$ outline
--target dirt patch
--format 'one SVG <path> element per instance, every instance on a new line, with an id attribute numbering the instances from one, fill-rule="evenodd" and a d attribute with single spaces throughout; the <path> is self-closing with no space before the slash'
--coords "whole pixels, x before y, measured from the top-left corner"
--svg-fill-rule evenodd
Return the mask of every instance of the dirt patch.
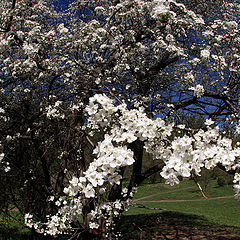
<path id="1" fill-rule="evenodd" d="M 220 228 L 212 228 L 206 227 L 206 229 L 205 229 L 201 227 L 193 227 L 180 225 L 172 226 L 167 225 L 163 223 L 159 223 L 159 227 L 156 236 L 150 238 L 148 239 L 155 240 L 171 240 L 169 239 L 176 240 L 240 240 L 240 236 L 236 234 L 232 234 L 230 229 L 224 228 L 218 229 Z"/>

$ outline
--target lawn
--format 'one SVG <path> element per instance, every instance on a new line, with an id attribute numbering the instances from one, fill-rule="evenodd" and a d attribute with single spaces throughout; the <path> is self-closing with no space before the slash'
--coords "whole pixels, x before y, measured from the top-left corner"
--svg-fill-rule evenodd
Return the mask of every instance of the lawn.
<path id="1" fill-rule="evenodd" d="M 240 239 L 240 203 L 232 197 L 234 194 L 232 185 L 218 186 L 216 181 L 214 180 L 208 184 L 205 194 L 209 198 L 205 199 L 202 195 L 194 181 L 183 181 L 178 185 L 172 187 L 163 183 L 149 184 L 144 184 L 140 186 L 138 192 L 134 198 L 134 205 L 129 211 L 125 213 L 122 219 L 121 226 L 122 230 L 125 234 L 122 239 L 210 239 Z"/>
<path id="2" fill-rule="evenodd" d="M 205 200 L 194 181 L 183 181 L 178 185 L 172 187 L 163 183 L 150 184 L 146 183 L 140 186 L 137 193 L 134 198 L 134 204 L 129 211 L 124 214 L 120 221 L 119 227 L 124 236 L 120 239 L 167 239 L 166 235 L 171 239 L 182 239 L 180 238 L 194 239 L 194 236 L 203 236 L 207 239 L 240 239 L 240 203 L 232 197 L 234 194 L 232 185 L 218 186 L 216 181 L 212 180 L 207 187 L 205 194 L 208 198 Z M 23 227 L 21 223 L 22 219 L 18 219 L 20 215 L 16 212 L 12 212 L 12 218 L 6 220 L 7 224 L 0 221 L 0 239 L 6 240 L 23 239 L 52 239 L 39 236 L 32 236 L 30 231 Z M 229 238 L 217 238 L 226 235 L 227 234 Z"/>
<path id="3" fill-rule="evenodd" d="M 163 212 L 158 210 L 154 210 L 153 208 L 161 208 L 167 211 L 173 211 L 186 214 L 195 214 L 199 216 L 204 217 L 209 221 L 222 225 L 240 227 L 240 203 L 232 197 L 234 194 L 232 185 L 226 185 L 220 188 L 214 180 L 208 185 L 205 193 L 208 199 L 204 199 L 196 184 L 192 181 L 183 181 L 178 185 L 172 187 L 163 183 L 151 184 L 143 184 L 139 189 L 134 199 L 134 206 L 125 215 L 144 214 Z"/>

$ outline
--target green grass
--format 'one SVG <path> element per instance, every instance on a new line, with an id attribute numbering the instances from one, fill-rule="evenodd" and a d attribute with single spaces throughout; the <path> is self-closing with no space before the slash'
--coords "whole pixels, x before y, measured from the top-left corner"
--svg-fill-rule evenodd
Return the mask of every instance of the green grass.
<path id="1" fill-rule="evenodd" d="M 234 196 L 232 185 L 228 185 L 221 187 L 218 186 L 216 180 L 212 180 L 207 187 L 205 193 L 209 199 L 204 199 L 194 181 L 183 181 L 178 185 L 172 187 L 163 183 L 150 184 L 146 183 L 140 186 L 134 198 L 135 204 L 129 211 L 124 214 L 120 222 L 120 229 L 124 236 L 120 239 L 154 239 L 154 236 L 158 237 L 160 233 L 170 231 L 171 226 L 180 226 L 180 232 L 182 225 L 187 226 L 189 230 L 197 228 L 198 232 L 210 231 L 209 232 L 224 231 L 231 234 L 236 233 L 240 235 L 240 203 L 233 198 L 215 199 L 210 198 Z M 19 239 L 23 240 L 52 239 L 39 236 L 33 236 L 30 230 L 24 227 L 22 216 L 17 212 L 11 212 L 11 217 L 3 221 L 0 220 L 0 240 L 10 240 Z M 168 200 L 189 200 L 181 202 L 172 202 Z M 160 223 L 156 220 L 161 219 Z M 166 210 L 158 210 L 161 208 Z M 161 202 L 163 200 L 166 202 Z"/>
<path id="2" fill-rule="evenodd" d="M 26 240 L 31 239 L 31 232 L 24 224 L 23 218 L 19 212 L 11 211 L 13 212 L 9 212 L 7 216 L 2 214 L 1 217 L 2 220 L 0 224 L 0 239 L 3 240 L 26 239 Z"/>
<path id="3" fill-rule="evenodd" d="M 222 187 L 218 187 L 216 181 L 213 181 L 208 185 L 205 193 L 209 199 L 205 200 L 201 194 L 196 184 L 192 181 L 182 181 L 180 184 L 172 187 L 168 186 L 163 183 L 152 184 L 144 185 L 140 186 L 138 192 L 135 197 L 135 200 L 140 198 L 150 196 L 147 198 L 143 199 L 136 202 L 135 207 L 133 207 L 125 214 L 128 215 L 144 214 L 162 212 L 159 210 L 151 210 L 144 208 L 139 208 L 137 204 L 146 206 L 148 208 L 162 208 L 168 211 L 172 211 L 181 213 L 186 214 L 195 214 L 201 217 L 205 217 L 207 220 L 217 224 L 228 226 L 233 226 L 240 227 L 240 203 L 233 198 L 217 199 L 211 200 L 211 198 L 229 196 L 233 196 L 234 194 L 233 189 L 231 185 L 227 185 Z M 157 202 L 163 200 L 191 200 L 193 201 L 179 202 Z"/>
<path id="4" fill-rule="evenodd" d="M 217 224 L 240 227 L 240 206 L 238 202 L 234 202 L 234 199 L 218 199 L 216 200 L 206 200 L 202 202 L 182 202 L 172 203 L 174 202 L 168 203 L 149 203 L 145 202 L 143 203 L 146 207 L 157 208 L 161 207 L 168 211 L 172 211 L 189 214 L 194 214 L 199 216 L 204 217 L 209 221 L 211 221 Z M 160 212 L 157 210 L 150 210 L 146 209 L 142 210 L 137 210 L 132 208 L 128 213 L 130 215 L 134 214 L 149 213 L 150 211 L 155 212 Z"/>
<path id="5" fill-rule="evenodd" d="M 30 229 L 25 226 L 23 216 L 17 211 L 11 211 L 10 213 L 9 211 L 7 216 L 2 214 L 0 218 L 0 229 L 0 240 L 52 240 L 56 239 L 56 238 L 50 236 L 45 236 L 41 234 L 33 233 Z M 64 239 L 64 237 L 60 238 L 57 238 L 58 239 Z"/>
<path id="6" fill-rule="evenodd" d="M 135 204 L 129 211 L 125 213 L 121 221 L 120 227 L 123 234 L 123 239 L 162 239 L 163 234 L 170 235 L 174 238 L 175 232 L 186 233 L 185 238 L 196 236 L 204 235 L 206 239 L 226 239 L 222 236 L 230 236 L 227 239 L 240 239 L 240 203 L 232 197 L 234 194 L 232 185 L 227 185 L 219 188 L 215 179 L 208 184 L 205 193 L 209 199 L 204 199 L 196 184 L 192 181 L 183 181 L 178 185 L 172 187 L 163 183 L 149 184 L 144 184 L 139 187 L 138 192 L 134 198 L 134 200 L 141 198 L 145 198 L 135 202 Z M 168 200 L 189 200 L 180 202 L 172 202 Z M 226 196 L 231 198 L 215 199 L 211 198 L 224 197 Z M 166 210 L 158 210 L 162 208 Z M 159 202 L 163 200 L 165 202 Z M 216 237 L 214 234 L 218 234 Z"/>
<path id="7" fill-rule="evenodd" d="M 135 195 L 134 199 L 139 199 L 137 198 L 145 197 L 150 195 L 154 195 L 152 197 L 148 197 L 147 200 L 155 200 L 176 199 L 181 200 L 185 199 L 187 200 L 203 198 L 203 197 L 196 184 L 192 181 L 184 181 L 177 185 L 172 187 L 163 183 L 152 184 L 143 185 L 139 187 L 139 192 Z M 205 193 L 209 198 L 214 197 L 229 196 L 233 196 L 234 194 L 233 189 L 231 185 L 226 185 L 222 187 L 219 187 L 216 182 L 217 181 L 211 181 L 206 190 Z"/>
<path id="8" fill-rule="evenodd" d="M 135 194 L 134 199 L 147 196 L 153 194 L 161 194 L 165 192 L 186 188 L 191 187 L 195 187 L 193 183 L 190 181 L 182 181 L 181 184 L 180 184 L 173 186 L 173 187 L 162 182 L 154 184 L 149 184 L 148 182 L 143 184 L 138 187 L 138 192 Z"/>

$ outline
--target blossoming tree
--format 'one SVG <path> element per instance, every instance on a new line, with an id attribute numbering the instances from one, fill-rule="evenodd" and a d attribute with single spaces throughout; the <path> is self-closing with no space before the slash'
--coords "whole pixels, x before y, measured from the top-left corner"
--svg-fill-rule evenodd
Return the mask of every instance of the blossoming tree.
<path id="1" fill-rule="evenodd" d="M 238 160 L 240 152 L 237 144 L 223 135 L 219 123 L 229 121 L 238 132 L 239 108 L 239 27 L 237 16 L 239 5 L 237 1 L 221 1 L 215 14 L 204 13 L 202 16 L 194 12 L 197 6 L 185 6 L 183 1 L 166 0 L 74 1 L 62 10 L 49 0 L 5 0 L 0 3 L 0 50 L 1 78 L 0 127 L 1 137 L 0 160 L 2 170 L 23 176 L 16 190 L 18 194 L 23 193 L 25 197 L 21 204 L 27 226 L 35 228 L 38 232 L 53 235 L 68 233 L 78 238 L 82 232 L 97 232 L 102 238 L 109 239 L 117 238 L 119 234 L 114 231 L 115 221 L 130 205 L 137 186 L 145 179 L 157 172 L 171 185 L 179 183 L 179 176 L 189 178 L 192 174 L 200 175 L 202 168 L 211 169 L 220 164 L 228 170 L 236 171 L 234 182 L 239 183 L 240 177 L 237 171 L 239 165 Z M 207 118 L 204 129 L 189 129 L 178 123 L 179 116 L 188 112 L 202 114 Z M 156 164 L 142 171 L 143 151 L 152 155 Z M 124 171 L 132 166 L 128 184 L 123 186 Z M 235 184 L 237 198 L 240 191 L 239 185 Z M 78 222 L 82 215 L 83 223 Z"/>

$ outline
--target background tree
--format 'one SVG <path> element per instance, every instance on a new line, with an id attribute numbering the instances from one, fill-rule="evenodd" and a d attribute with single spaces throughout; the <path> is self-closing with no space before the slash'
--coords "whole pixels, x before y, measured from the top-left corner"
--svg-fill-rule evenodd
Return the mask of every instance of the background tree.
<path id="1" fill-rule="evenodd" d="M 5 0 L 0 3 L 0 62 L 1 66 L 0 77 L 1 96 L 0 109 L 1 122 L 0 127 L 2 150 L 5 162 L 9 162 L 11 169 L 11 182 L 14 182 L 14 188 L 6 190 L 10 203 L 18 207 L 22 213 L 34 212 L 43 220 L 46 211 L 57 211 L 55 206 L 46 201 L 51 195 L 57 197 L 63 194 L 64 186 L 73 176 L 82 177 L 95 157 L 92 151 L 105 137 L 103 132 L 94 133 L 85 126 L 90 117 L 100 109 L 85 108 L 91 98 L 97 93 L 103 93 L 115 99 L 114 104 L 126 104 L 127 108 L 137 110 L 142 108 L 147 117 L 152 120 L 160 117 L 170 122 L 178 122 L 185 113 L 198 114 L 218 120 L 223 124 L 227 117 L 233 125 L 238 125 L 239 113 L 239 87 L 238 83 L 239 63 L 238 49 L 239 35 L 239 28 L 237 16 L 239 5 L 237 1 L 219 1 L 216 9 L 209 14 L 210 10 L 217 4 L 213 1 L 200 2 L 178 1 L 73 1 L 62 10 L 53 1 Z M 162 170 L 164 163 L 161 159 L 148 169 L 142 170 L 143 152 L 145 141 L 139 139 L 129 143 L 129 148 L 135 154 L 128 190 L 128 196 L 133 188 L 148 177 Z M 122 188 L 121 184 L 112 184 L 109 190 L 108 200 L 113 202 L 121 197 Z M 83 210 L 85 228 L 89 223 L 88 214 L 94 207 L 93 201 L 85 201 Z M 120 170 L 122 176 L 128 167 L 123 165 Z M 182 137 L 184 131 L 179 135 L 173 135 L 169 142 L 173 141 L 175 137 Z M 199 5 L 204 5 L 204 12 L 199 12 Z"/>

